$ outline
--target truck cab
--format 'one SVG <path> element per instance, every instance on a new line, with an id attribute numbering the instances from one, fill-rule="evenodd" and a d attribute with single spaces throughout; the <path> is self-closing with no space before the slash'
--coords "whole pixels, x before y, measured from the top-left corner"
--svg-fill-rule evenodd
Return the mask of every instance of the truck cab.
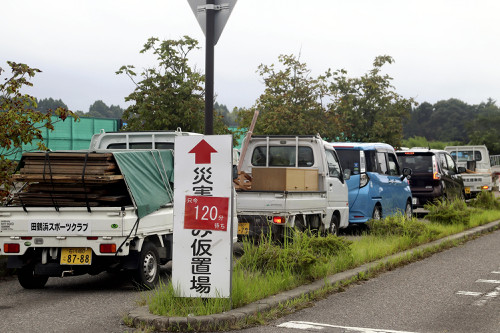
<path id="1" fill-rule="evenodd" d="M 462 173 L 462 177 L 465 188 L 465 194 L 467 198 L 473 198 L 482 191 L 491 191 L 493 187 L 493 180 L 489 154 L 487 147 L 484 145 L 465 145 L 463 146 L 448 146 L 444 148 L 451 156 L 462 170 L 466 171 Z"/>

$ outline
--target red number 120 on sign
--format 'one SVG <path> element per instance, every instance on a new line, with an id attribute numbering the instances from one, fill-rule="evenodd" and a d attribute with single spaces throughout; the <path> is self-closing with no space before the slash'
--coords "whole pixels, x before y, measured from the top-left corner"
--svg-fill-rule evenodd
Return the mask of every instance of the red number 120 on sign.
<path id="1" fill-rule="evenodd" d="M 226 231 L 228 222 L 228 212 L 229 198 L 225 197 L 192 196 L 191 196 L 186 196 L 185 206 L 184 227 L 186 229 L 215 230 Z"/>

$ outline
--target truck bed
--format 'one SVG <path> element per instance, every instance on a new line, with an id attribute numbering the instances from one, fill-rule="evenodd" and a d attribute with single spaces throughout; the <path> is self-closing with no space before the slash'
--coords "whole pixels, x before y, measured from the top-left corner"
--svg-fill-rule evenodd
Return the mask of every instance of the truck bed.
<path id="1" fill-rule="evenodd" d="M 260 191 L 250 190 L 248 191 L 239 191 L 237 197 L 237 208 L 238 214 L 261 214 L 277 212 L 289 213 L 296 212 L 303 213 L 322 212 L 326 206 L 326 191 Z"/>

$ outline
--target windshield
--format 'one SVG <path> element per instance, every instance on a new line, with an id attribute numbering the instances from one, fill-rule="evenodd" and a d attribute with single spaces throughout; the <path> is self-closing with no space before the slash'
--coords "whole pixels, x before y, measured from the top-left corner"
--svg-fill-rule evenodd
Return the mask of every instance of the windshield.
<path id="1" fill-rule="evenodd" d="M 336 148 L 337 153 L 339 157 L 341 165 L 343 170 L 350 169 L 352 174 L 356 175 L 361 172 L 360 157 L 360 150 L 354 149 L 346 149 Z M 369 150 L 364 151 L 365 156 L 366 170 L 364 171 L 376 172 L 375 153 L 376 152 Z"/>
<path id="2" fill-rule="evenodd" d="M 400 163 L 403 168 L 411 168 L 414 173 L 432 173 L 433 171 L 432 159 L 432 155 L 428 154 L 424 155 L 417 155 L 413 154 L 409 155 L 405 154 L 406 155 L 398 155 L 398 159 Z"/>
<path id="3" fill-rule="evenodd" d="M 479 161 L 483 158 L 480 151 L 474 151 L 470 150 L 468 151 L 454 151 L 450 152 L 451 156 L 458 162 L 475 161 Z"/>
<path id="4" fill-rule="evenodd" d="M 269 166 L 295 167 L 296 159 L 296 146 L 269 146 Z M 298 149 L 298 167 L 312 167 L 314 164 L 314 155 L 311 147 L 299 146 Z M 253 166 L 266 166 L 266 146 L 259 146 L 253 150 L 251 162 Z"/>

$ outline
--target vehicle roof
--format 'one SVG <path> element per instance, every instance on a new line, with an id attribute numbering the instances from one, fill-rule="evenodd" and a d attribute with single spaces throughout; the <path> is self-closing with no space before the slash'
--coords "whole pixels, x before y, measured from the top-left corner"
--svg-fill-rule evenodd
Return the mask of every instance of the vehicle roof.
<path id="1" fill-rule="evenodd" d="M 446 145 L 445 150 L 450 149 L 456 150 L 465 149 L 483 149 L 487 150 L 487 147 L 484 145 L 457 145 L 455 146 L 447 146 Z"/>
<path id="2" fill-rule="evenodd" d="M 394 151 L 394 149 L 391 145 L 384 143 L 377 142 L 373 143 L 368 143 L 362 142 L 364 143 L 354 142 L 335 142 L 331 143 L 335 149 L 342 149 L 353 148 L 357 150 L 374 150 L 378 148 L 381 149 L 388 149 Z"/>
<path id="3" fill-rule="evenodd" d="M 403 154 L 409 152 L 418 153 L 448 153 L 447 151 L 439 149 L 420 148 L 411 148 L 409 149 L 396 151 L 397 154 Z"/>

